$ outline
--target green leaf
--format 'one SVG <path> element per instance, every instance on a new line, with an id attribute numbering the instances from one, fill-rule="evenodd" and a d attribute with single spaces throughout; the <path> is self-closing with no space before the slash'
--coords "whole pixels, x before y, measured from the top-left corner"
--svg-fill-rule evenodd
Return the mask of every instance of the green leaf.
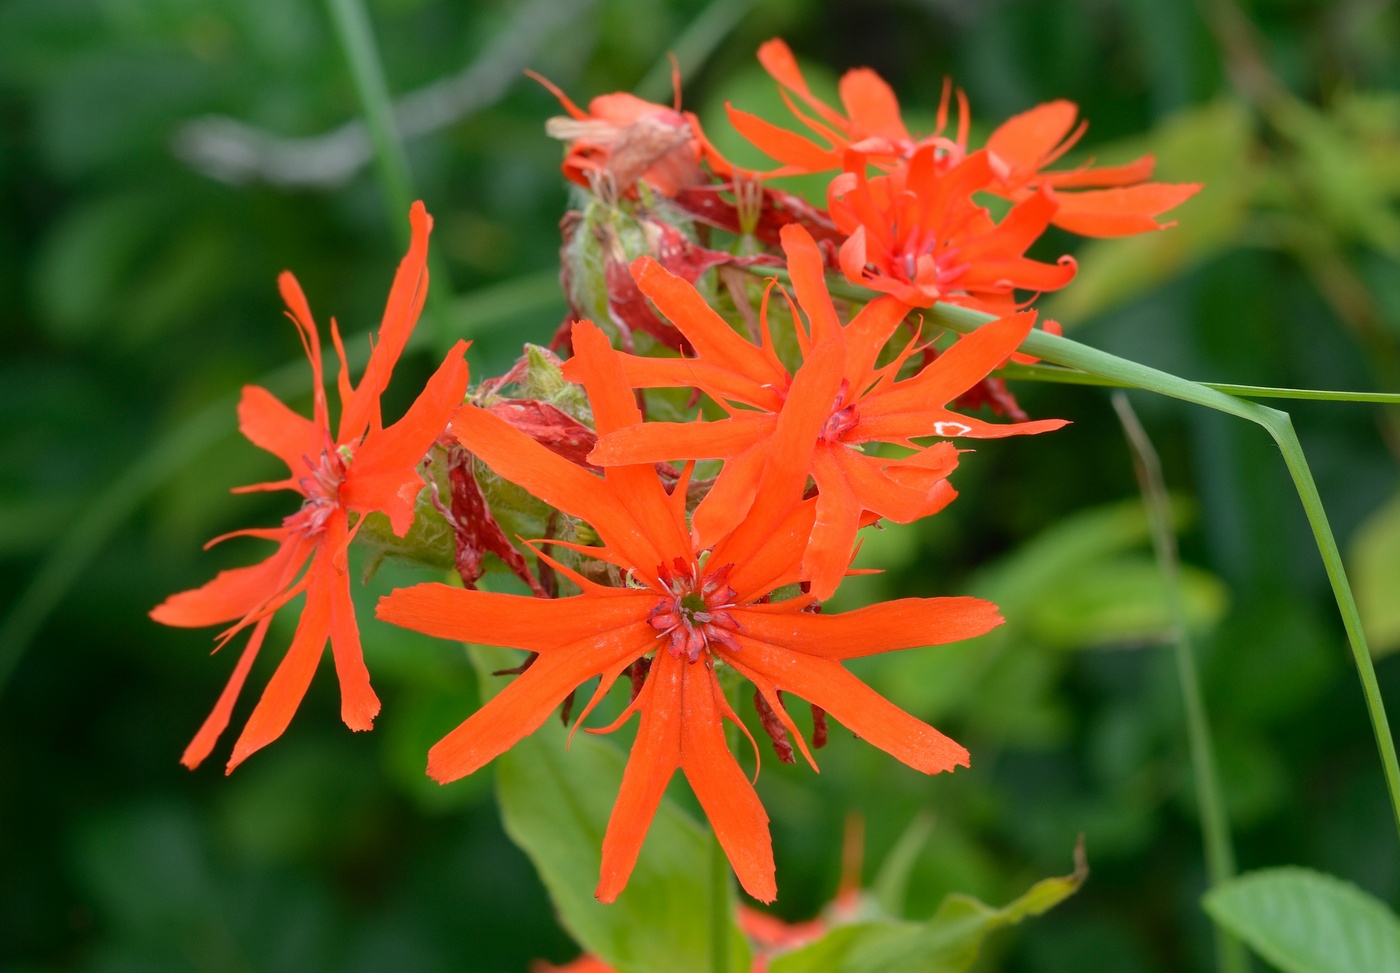
<path id="1" fill-rule="evenodd" d="M 1220 886 L 1203 897 L 1204 907 L 1213 919 L 1246 942 L 1257 953 L 1285 973 L 1400 973 L 1400 921 L 1383 903 L 1351 884 L 1329 875 L 1297 867 L 1283 867 L 1253 872 Z"/>
<path id="2" fill-rule="evenodd" d="M 970 896 L 953 894 L 946 897 L 933 918 L 924 923 L 888 921 L 865 922 L 837 928 L 816 942 L 775 960 L 770 966 L 771 973 L 964 973 L 975 963 L 982 941 L 994 930 L 1018 923 L 1029 916 L 1041 915 L 1076 892 L 1088 874 L 1081 843 L 1075 852 L 1076 868 L 1072 875 L 1042 880 L 1017 899 L 1002 908 L 991 907 Z"/>
<path id="3" fill-rule="evenodd" d="M 1373 656 L 1379 657 L 1400 649 L 1400 598 L 1395 597 L 1400 588 L 1400 495 L 1397 495 L 1365 521 L 1357 531 L 1351 548 L 1350 557 L 1356 599 Z"/>
<path id="4" fill-rule="evenodd" d="M 532 860 L 559 913 L 561 923 L 587 952 L 599 957 L 621 973 L 709 973 L 710 939 L 707 916 L 709 897 L 709 839 L 704 830 L 667 800 L 661 803 L 627 888 L 611 906 L 597 902 L 593 893 L 599 877 L 602 840 L 623 773 L 625 756 L 618 747 L 603 739 L 579 732 L 566 750 L 566 729 L 553 718 L 496 760 L 497 789 L 505 830 Z M 502 683 L 489 672 L 516 664 L 518 657 L 501 649 L 474 646 L 469 650 L 485 686 Z M 748 970 L 749 948 L 736 924 L 731 926 L 730 970 Z"/>
<path id="5" fill-rule="evenodd" d="M 1166 584 L 1159 566 L 1149 558 L 1119 557 L 1064 575 L 1061 583 L 1049 587 L 1023 620 L 1032 636 L 1045 644 L 1066 648 L 1160 643 L 1171 638 L 1173 622 Z M 1185 565 L 1180 572 L 1181 594 L 1190 628 L 1199 631 L 1213 627 L 1223 615 L 1227 602 L 1226 588 L 1213 574 Z"/>

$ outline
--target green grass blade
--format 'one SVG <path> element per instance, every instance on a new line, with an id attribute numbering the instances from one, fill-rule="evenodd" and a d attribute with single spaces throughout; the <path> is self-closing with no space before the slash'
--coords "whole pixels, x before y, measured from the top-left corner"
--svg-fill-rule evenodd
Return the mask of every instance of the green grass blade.
<path id="1" fill-rule="evenodd" d="M 1288 414 L 1108 353 L 1053 334 L 1034 330 L 1021 345 L 1022 351 L 1055 364 L 1093 374 L 1127 386 L 1144 389 L 1233 415 L 1261 425 L 1278 444 L 1306 513 L 1340 611 L 1362 687 L 1386 779 L 1398 834 L 1400 830 L 1400 765 L 1357 608 L 1324 507 Z M 929 310 L 930 318 L 958 333 L 966 334 L 995 318 L 990 314 L 940 304 Z"/>
<path id="2" fill-rule="evenodd" d="M 691 77 L 712 55 L 755 5 L 756 0 L 713 0 L 690 24 L 674 43 L 671 50 L 680 66 L 683 77 Z M 668 103 L 672 95 L 672 64 L 670 56 L 664 56 L 655 63 L 633 90 L 636 95 L 648 101 Z"/>
<path id="3" fill-rule="evenodd" d="M 1182 698 L 1210 886 L 1215 889 L 1235 876 L 1236 865 L 1228 817 L 1220 787 L 1213 740 L 1200 682 L 1180 582 L 1179 559 L 1170 501 L 1157 452 L 1125 394 L 1117 390 L 1112 399 L 1133 454 L 1134 464 L 1152 532 L 1154 552 L 1164 579 L 1175 634 L 1173 646 Z M 1248 969 L 1248 957 L 1241 942 L 1218 924 L 1214 928 L 1218 969 L 1224 973 L 1245 973 Z"/>
<path id="4" fill-rule="evenodd" d="M 1199 382 L 1201 386 L 1245 398 L 1278 398 L 1302 400 L 1383 404 L 1400 404 L 1400 393 L 1339 391 L 1269 387 L 1221 383 Z M 1122 388 L 1128 385 L 1102 376 L 1053 365 L 1023 365 L 1011 363 L 998 370 L 998 376 L 1007 379 Z"/>

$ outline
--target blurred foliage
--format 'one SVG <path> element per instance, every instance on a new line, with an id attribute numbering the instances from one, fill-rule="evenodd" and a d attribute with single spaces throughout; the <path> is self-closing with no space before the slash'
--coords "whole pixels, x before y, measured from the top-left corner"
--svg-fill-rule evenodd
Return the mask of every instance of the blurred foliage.
<path id="1" fill-rule="evenodd" d="M 0 285 L 8 296 L 0 366 L 0 568 L 13 605 L 65 531 L 115 511 L 71 588 L 0 687 L 0 967 L 15 971 L 525 969 L 531 958 L 575 955 L 530 862 L 503 833 L 488 771 L 443 789 L 422 776 L 425 749 L 474 708 L 478 680 L 460 649 L 365 620 L 366 655 L 386 708 L 374 735 L 351 735 L 339 724 L 331 680 L 319 680 L 286 738 L 231 776 L 185 773 L 175 761 L 227 677 L 228 659 L 206 657 L 204 634 L 157 628 L 143 614 L 160 599 L 247 558 L 244 541 L 201 554 L 206 537 L 287 512 L 272 498 L 225 493 L 272 471 L 259 452 L 234 438 L 232 414 L 128 495 L 135 517 L 110 504 L 123 477 L 239 386 L 279 373 L 301 353 L 276 299 L 275 274 L 293 268 L 316 306 L 357 337 L 376 322 L 397 254 L 383 198 L 350 126 L 358 103 L 324 8 L 310 0 L 0 0 Z M 685 96 L 722 140 L 724 99 L 757 109 L 774 94 L 752 60 L 758 42 L 781 32 L 821 79 L 865 63 L 889 77 L 913 116 L 933 108 L 946 73 L 967 89 L 978 127 L 1058 96 L 1076 100 L 1093 126 L 1079 157 L 1114 161 L 1150 148 L 1164 177 L 1208 183 L 1164 234 L 1078 247 L 1081 277 L 1048 306 L 1085 342 L 1194 378 L 1299 387 L 1400 389 L 1400 11 L 1368 0 L 1154 3 L 1149 0 L 998 0 L 810 4 L 785 0 L 749 8 L 702 63 L 686 63 Z M 1203 871 L 1175 674 L 1161 639 L 1165 616 L 1126 446 L 1102 390 L 1022 385 L 1016 391 L 1031 413 L 1075 420 L 1053 436 L 982 444 L 957 473 L 958 502 L 916 528 L 871 531 L 862 556 L 886 572 L 853 580 L 837 608 L 875 597 L 973 592 L 1000 601 L 1010 622 L 981 641 L 858 662 L 861 675 L 971 748 L 973 769 L 929 780 L 837 731 L 815 774 L 768 759 L 758 786 L 773 819 L 783 917 L 810 918 L 832 897 L 845 815 L 865 815 L 870 862 L 883 861 L 917 813 L 933 814 L 931 837 L 907 866 L 905 916 L 931 917 L 950 891 L 1004 903 L 1062 865 L 1081 831 L 1095 872 L 1080 892 L 1030 928 L 989 938 L 976 969 L 1042 973 L 1091 968 L 1136 973 L 1210 969 Z M 1276 453 L 1261 433 L 1224 418 L 1137 396 L 1179 504 L 1188 598 L 1242 867 L 1295 863 L 1343 876 L 1385 901 L 1400 897 L 1400 861 L 1365 715 L 1318 559 Z M 468 334 L 475 377 L 501 373 L 528 342 L 546 343 L 564 312 L 554 277 L 566 191 L 542 123 L 558 106 L 518 71 L 534 67 L 578 98 L 636 85 L 709 9 L 703 0 L 479 3 L 379 0 L 371 6 L 391 88 L 401 96 L 455 78 L 462 115 L 407 141 L 412 176 L 438 222 L 433 243 L 457 299 L 424 344 Z M 1371 407 L 1305 402 L 1291 410 L 1355 572 L 1379 652 L 1395 648 L 1397 416 Z M 360 593 L 364 603 L 417 576 L 389 560 Z M 402 406 L 426 357 L 406 361 L 389 400 Z M 1400 664 L 1388 657 L 1378 670 L 1387 697 L 1400 700 Z M 249 158 L 280 180 L 248 177 Z"/>

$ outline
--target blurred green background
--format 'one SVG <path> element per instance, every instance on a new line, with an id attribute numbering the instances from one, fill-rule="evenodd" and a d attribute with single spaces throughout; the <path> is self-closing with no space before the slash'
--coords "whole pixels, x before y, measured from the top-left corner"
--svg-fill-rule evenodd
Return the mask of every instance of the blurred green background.
<path id="1" fill-rule="evenodd" d="M 426 748 L 474 708 L 475 680 L 461 649 L 362 620 L 366 651 L 385 708 L 373 735 L 352 735 L 338 721 L 334 682 L 324 670 L 287 735 L 226 780 L 218 769 L 229 742 L 196 774 L 176 761 L 223 685 L 232 659 L 207 657 L 207 633 L 162 629 L 144 615 L 158 600 L 257 554 L 236 544 L 201 554 L 208 536 L 285 515 L 285 497 L 229 497 L 227 487 L 271 474 L 269 458 L 233 434 L 233 397 L 243 382 L 267 382 L 305 406 L 307 371 L 276 297 L 275 274 L 294 269 L 322 323 L 332 314 L 356 337 L 375 324 L 400 250 L 356 115 L 359 105 L 326 8 L 313 0 L 3 0 L 0 4 L 0 291 L 5 297 L 0 383 L 0 695 L 0 967 L 7 971 L 523 971 L 532 958 L 574 955 L 526 859 L 501 832 L 487 773 L 443 789 L 422 776 Z M 1201 0 L 920 0 L 835 3 L 617 0 L 462 3 L 380 0 L 370 5 L 389 85 L 401 102 L 413 180 L 434 216 L 440 302 L 423 324 L 433 350 L 465 333 L 476 378 L 502 371 L 526 341 L 545 342 L 565 311 L 556 283 L 558 223 L 568 200 L 543 123 L 558 105 L 519 72 L 534 67 L 581 100 L 620 88 L 667 100 L 665 50 L 681 54 L 687 100 L 725 147 L 724 100 L 763 111 L 778 102 L 752 55 L 762 39 L 784 35 L 821 86 L 850 66 L 871 65 L 892 81 L 913 119 L 930 116 L 946 73 L 969 91 L 978 132 L 1045 99 L 1073 98 L 1093 124 L 1078 160 L 1156 150 L 1163 178 L 1206 182 L 1173 231 L 1128 241 L 1045 240 L 1044 253 L 1077 252 L 1081 278 L 1045 305 L 1078 339 L 1196 379 L 1301 387 L 1400 390 L 1400 11 L 1376 0 L 1258 0 L 1242 8 Z M 1103 390 L 1020 384 L 1015 390 L 1031 414 L 1073 419 L 1060 434 L 981 445 L 958 472 L 959 501 L 936 519 L 871 535 L 862 558 L 889 571 L 850 583 L 836 608 L 892 595 L 974 593 L 996 599 L 1011 622 L 978 643 L 861 662 L 863 677 L 973 750 L 973 769 L 929 780 L 837 730 L 818 776 L 768 760 L 758 787 L 773 818 L 783 917 L 809 918 L 834 894 L 847 813 L 866 820 L 867 878 L 921 808 L 935 821 L 911 880 L 909 915 L 926 916 L 950 889 L 1004 902 L 1042 875 L 1067 873 L 1075 835 L 1084 832 L 1093 877 L 1070 903 L 994 942 L 980 970 L 1151 973 L 1210 969 L 1210 931 L 1196 904 L 1205 878 L 1163 601 L 1124 438 Z M 1215 414 L 1135 395 L 1178 500 L 1189 600 L 1242 868 L 1294 862 L 1341 874 L 1394 904 L 1400 894 L 1400 861 L 1368 723 L 1323 572 L 1278 454 L 1261 431 Z M 1400 501 L 1396 497 L 1397 416 L 1366 405 L 1299 403 L 1292 411 L 1354 573 L 1377 654 L 1400 647 Z M 390 399 L 401 407 L 433 362 L 429 352 L 404 360 Z M 1391 706 L 1400 706 L 1400 660 L 1382 659 L 1378 674 Z M 365 601 L 419 575 L 389 567 L 361 592 Z M 249 686 L 260 688 L 278 654 L 267 652 Z"/>

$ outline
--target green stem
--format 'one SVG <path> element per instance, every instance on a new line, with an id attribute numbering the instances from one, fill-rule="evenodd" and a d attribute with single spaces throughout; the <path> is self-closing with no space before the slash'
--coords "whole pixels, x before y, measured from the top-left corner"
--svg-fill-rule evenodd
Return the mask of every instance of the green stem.
<path id="1" fill-rule="evenodd" d="M 391 222 L 402 250 L 408 248 L 409 230 L 403 218 L 415 198 L 407 160 L 400 143 L 388 89 L 371 22 L 362 0 L 326 0 L 337 37 L 350 69 L 372 144 L 376 169 L 393 218 Z"/>
<path id="2" fill-rule="evenodd" d="M 410 234 L 407 213 L 417 196 L 394 116 L 394 111 L 371 21 L 363 0 L 326 0 L 329 13 L 353 79 L 371 141 L 377 174 L 384 193 L 390 223 L 401 251 L 408 249 Z M 449 339 L 451 289 L 450 278 L 437 251 L 430 250 L 428 259 L 432 283 L 427 296 L 428 309 L 444 342 Z"/>
<path id="3" fill-rule="evenodd" d="M 1031 331 L 1020 350 L 1047 361 L 1220 411 L 1258 424 L 1266 430 L 1279 446 L 1310 524 L 1346 629 L 1383 767 L 1396 824 L 1400 834 L 1400 764 L 1354 598 L 1322 502 L 1288 414 L 1225 393 L 1043 331 Z M 994 316 L 959 307 L 935 305 L 929 316 L 951 330 L 965 334 L 992 320 Z"/>
<path id="4" fill-rule="evenodd" d="M 1183 705 L 1210 887 L 1217 887 L 1237 874 L 1228 818 L 1221 791 L 1210 725 L 1200 684 L 1180 582 L 1179 560 L 1168 495 L 1158 454 L 1124 392 L 1114 392 L 1112 399 L 1133 453 L 1135 467 L 1152 534 L 1155 554 L 1163 575 L 1169 611 L 1175 631 L 1174 652 Z M 1218 969 L 1224 973 L 1246 973 L 1249 961 L 1242 943 L 1217 923 L 1214 930 Z"/>
<path id="5" fill-rule="evenodd" d="M 1223 383 L 1197 382 L 1201 386 L 1244 398 L 1279 398 L 1303 400 L 1384 404 L 1400 404 L 1400 393 L 1339 391 L 1255 386 Z M 1073 369 L 1043 365 L 1023 365 L 1010 363 L 997 370 L 997 376 L 1006 379 L 1119 388 L 1128 387 L 1125 383 Z"/>

